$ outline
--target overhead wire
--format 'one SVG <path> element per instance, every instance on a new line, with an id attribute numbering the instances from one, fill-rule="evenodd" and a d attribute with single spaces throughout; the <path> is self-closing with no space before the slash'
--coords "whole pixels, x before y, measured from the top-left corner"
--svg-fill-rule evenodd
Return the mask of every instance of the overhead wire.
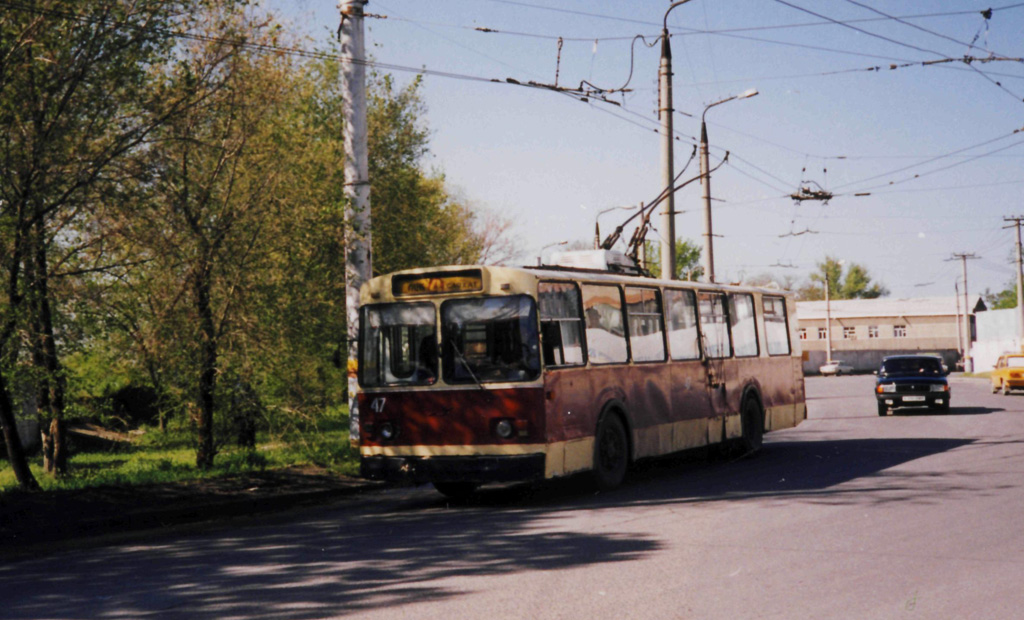
<path id="1" fill-rule="evenodd" d="M 969 49 L 972 48 L 981 49 L 991 54 L 993 52 L 986 48 L 975 46 L 973 42 L 964 42 L 954 38 L 917 25 L 907 21 L 899 17 L 893 16 L 861 2 L 857 0 L 846 0 L 846 2 L 865 9 L 884 17 L 895 21 L 901 24 L 933 36 L 965 46 Z"/>
<path id="2" fill-rule="evenodd" d="M 949 56 L 937 51 L 925 48 L 871 32 L 850 24 L 839 21 L 784 0 L 774 0 L 775 2 L 789 7 L 833 22 L 836 24 L 855 31 L 893 44 L 938 56 L 945 59 L 949 59 Z M 1019 101 L 1022 99 L 1019 96 L 1005 88 L 999 83 L 983 72 L 972 66 L 968 62 L 968 66 L 973 69 L 980 75 Z"/>

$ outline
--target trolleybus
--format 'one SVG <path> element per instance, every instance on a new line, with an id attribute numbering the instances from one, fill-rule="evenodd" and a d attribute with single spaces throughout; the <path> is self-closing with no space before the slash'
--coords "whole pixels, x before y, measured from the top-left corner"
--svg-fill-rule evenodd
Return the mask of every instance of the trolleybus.
<path id="1" fill-rule="evenodd" d="M 447 496 L 466 495 L 484 483 L 541 480 L 589 471 L 598 486 L 609 489 L 621 483 L 629 465 L 637 460 L 730 441 L 752 451 L 760 448 L 764 432 L 797 426 L 806 416 L 801 356 L 795 332 L 795 305 L 791 294 L 769 289 L 655 279 L 601 269 L 555 266 L 513 268 L 489 266 L 450 266 L 403 271 L 371 279 L 361 290 L 358 381 L 361 475 L 371 479 L 429 482 Z M 599 250 L 598 263 L 614 266 Z"/>

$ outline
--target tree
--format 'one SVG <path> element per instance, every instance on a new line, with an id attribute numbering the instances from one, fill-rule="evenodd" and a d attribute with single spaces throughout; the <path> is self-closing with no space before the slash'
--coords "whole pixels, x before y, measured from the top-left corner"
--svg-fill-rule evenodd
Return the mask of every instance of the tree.
<path id="1" fill-rule="evenodd" d="M 5 250 L 1 259 L 6 281 L 6 305 L 0 335 L 0 416 L 8 435 L 7 411 L 13 400 L 11 379 L 22 360 L 36 367 L 29 380 L 35 384 L 35 396 L 44 424 L 46 469 L 52 473 L 62 474 L 68 465 L 64 434 L 65 378 L 58 350 L 61 302 L 53 285 L 53 264 L 75 255 L 76 232 L 100 185 L 109 182 L 121 158 L 139 144 L 152 126 L 152 118 L 138 113 L 150 95 L 145 87 L 149 67 L 170 49 L 168 33 L 178 14 L 189 11 L 190 0 L 153 0 L 131 3 L 114 0 L 42 0 L 8 8 L 0 22 L 0 213 Z M 26 354 L 15 341 L 19 330 L 28 346 Z M 23 487 L 33 485 L 18 474 Z"/>
<path id="2" fill-rule="evenodd" d="M 701 262 L 702 247 L 689 240 L 676 240 L 676 278 L 682 280 L 696 281 L 702 277 L 704 272 Z M 661 277 L 660 253 L 659 242 L 645 241 L 644 247 L 647 269 L 654 277 Z"/>
<path id="3" fill-rule="evenodd" d="M 792 275 L 786 274 L 780 277 L 767 273 L 760 273 L 743 279 L 743 284 L 751 286 L 766 287 L 777 287 L 783 290 L 794 290 L 796 286 L 796 280 Z"/>
<path id="4" fill-rule="evenodd" d="M 855 263 L 850 265 L 844 274 L 844 264 L 833 257 L 826 257 L 825 261 L 818 264 L 818 271 L 813 273 L 809 277 L 809 282 L 799 289 L 798 298 L 802 300 L 821 300 L 825 298 L 825 282 L 828 284 L 829 295 L 831 299 L 872 299 L 888 295 L 889 291 L 881 284 L 871 282 L 871 277 L 863 266 Z"/>
<path id="5" fill-rule="evenodd" d="M 986 289 L 984 297 L 989 308 L 993 310 L 1015 308 L 1017 305 L 1017 286 L 1015 278 L 1009 282 L 1003 290 L 993 293 Z"/>
<path id="6" fill-rule="evenodd" d="M 214 427 L 218 380 L 224 372 L 223 350 L 235 334 L 242 333 L 253 318 L 247 311 L 265 253 L 274 249 L 282 216 L 276 190 L 282 178 L 281 154 L 292 144 L 281 123 L 291 99 L 291 69 L 287 56 L 257 53 L 243 43 L 271 43 L 273 27 L 268 23 L 230 5 L 215 6 L 195 18 L 202 37 L 181 49 L 181 56 L 152 86 L 166 100 L 189 100 L 193 105 L 169 117 L 155 129 L 144 155 L 144 174 L 137 187 L 139 196 L 148 191 L 148 200 L 122 206 L 121 220 L 131 226 L 131 236 L 151 258 L 144 270 L 139 270 L 135 283 L 171 283 L 171 295 L 158 297 L 166 306 L 155 313 L 182 327 L 176 339 L 183 352 L 178 359 L 193 360 L 194 400 L 193 417 L 197 430 L 196 467 L 210 469 L 217 451 Z"/>
<path id="7" fill-rule="evenodd" d="M 372 261 L 374 274 L 381 274 L 408 268 L 447 264 L 498 263 L 512 260 L 519 255 L 511 232 L 512 222 L 496 213 L 474 208 L 447 190 L 444 175 L 424 173 L 421 162 L 428 152 L 429 132 L 423 121 L 426 110 L 419 93 L 422 83 L 419 77 L 403 88 L 397 87 L 390 75 L 374 74 L 368 86 L 368 132 L 369 176 L 371 180 L 372 240 Z"/>

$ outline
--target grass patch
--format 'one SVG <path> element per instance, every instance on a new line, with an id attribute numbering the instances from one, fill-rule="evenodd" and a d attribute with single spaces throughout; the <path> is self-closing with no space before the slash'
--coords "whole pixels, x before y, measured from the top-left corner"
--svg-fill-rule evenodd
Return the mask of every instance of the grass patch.
<path id="1" fill-rule="evenodd" d="M 274 434 L 260 433 L 255 450 L 222 445 L 214 460 L 214 468 L 204 471 L 195 467 L 194 435 L 187 428 L 169 429 L 166 433 L 150 427 L 129 445 L 112 450 L 73 453 L 69 461 L 69 474 L 57 480 L 44 474 L 39 456 L 30 458 L 30 468 L 43 490 L 66 490 L 108 485 L 130 486 L 178 482 L 304 465 L 317 465 L 337 474 L 353 476 L 358 474 L 359 464 L 358 453 L 349 446 L 348 416 L 335 414 L 320 420 L 315 427 Z M 9 463 L 0 460 L 0 495 L 17 489 L 17 482 Z"/>

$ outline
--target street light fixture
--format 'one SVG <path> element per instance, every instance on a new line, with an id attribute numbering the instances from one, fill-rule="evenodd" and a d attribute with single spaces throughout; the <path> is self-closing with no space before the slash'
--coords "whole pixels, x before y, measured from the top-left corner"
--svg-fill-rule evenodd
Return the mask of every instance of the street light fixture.
<path id="1" fill-rule="evenodd" d="M 702 255 L 704 271 L 708 282 L 715 282 L 713 251 L 712 220 L 709 164 L 708 160 L 709 154 L 705 117 L 707 113 L 711 108 L 733 100 L 750 98 L 760 94 L 755 87 L 744 92 L 713 103 L 706 106 L 702 114 L 701 124 L 700 159 L 703 198 L 704 206 L 704 245 Z"/>

